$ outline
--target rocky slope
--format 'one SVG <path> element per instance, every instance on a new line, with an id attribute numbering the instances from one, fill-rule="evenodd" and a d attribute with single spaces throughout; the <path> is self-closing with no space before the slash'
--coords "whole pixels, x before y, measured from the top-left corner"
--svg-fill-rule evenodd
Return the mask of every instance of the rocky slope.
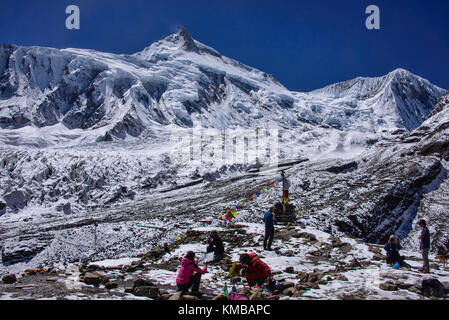
<path id="1" fill-rule="evenodd" d="M 168 245 L 167 250 L 154 251 L 131 258 L 111 260 L 94 261 L 80 265 L 76 264 L 46 270 L 40 269 L 26 270 L 24 275 L 17 277 L 17 283 L 13 276 L 3 277 L 5 283 L 0 284 L 0 299 L 113 299 L 128 300 L 132 299 L 165 300 L 196 300 L 197 297 L 177 293 L 175 283 L 180 261 L 187 251 L 194 250 L 200 255 L 206 249 L 205 239 L 208 232 L 213 229 L 217 230 L 225 245 L 227 255 L 221 262 L 208 265 L 208 273 L 203 275 L 200 289 L 204 299 L 226 300 L 223 289 L 227 284 L 229 292 L 234 290 L 247 296 L 249 300 L 407 300 L 448 299 L 449 284 L 446 280 L 449 270 L 443 268 L 432 258 L 432 277 L 442 282 L 442 286 L 438 291 L 423 286 L 421 274 L 415 269 L 422 263 L 415 252 L 404 251 L 409 266 L 398 270 L 385 265 L 381 247 L 367 244 L 360 240 L 348 237 L 335 237 L 310 227 L 277 226 L 274 245 L 275 251 L 261 251 L 263 228 L 260 224 L 248 223 L 238 223 L 224 227 L 200 227 L 189 230 L 182 239 Z M 244 252 L 255 253 L 270 266 L 277 287 L 275 291 L 269 292 L 260 288 L 249 288 L 243 277 L 230 278 L 229 271 L 233 262 L 238 260 L 239 255 Z"/>

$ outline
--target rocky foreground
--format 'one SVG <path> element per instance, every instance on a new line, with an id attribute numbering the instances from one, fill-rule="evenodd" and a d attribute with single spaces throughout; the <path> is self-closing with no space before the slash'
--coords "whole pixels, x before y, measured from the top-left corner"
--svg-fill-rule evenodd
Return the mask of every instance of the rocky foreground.
<path id="1" fill-rule="evenodd" d="M 213 229 L 218 231 L 225 244 L 227 256 L 217 264 L 209 264 L 207 273 L 203 275 L 200 289 L 204 299 L 227 299 L 223 294 L 225 286 L 247 296 L 250 300 L 365 299 L 371 300 L 386 299 L 412 300 L 421 299 L 449 299 L 449 269 L 431 256 L 431 273 L 427 275 L 420 274 L 417 269 L 421 266 L 419 252 L 403 251 L 409 267 L 396 270 L 385 264 L 382 246 L 365 243 L 359 239 L 348 237 L 339 238 L 313 228 L 299 224 L 295 226 L 277 226 L 273 246 L 275 251 L 263 251 L 261 246 L 263 239 L 263 225 L 255 223 L 229 224 L 224 228 L 200 227 L 189 230 L 183 238 L 171 244 L 164 250 L 154 251 L 133 257 L 85 263 L 81 265 L 68 265 L 64 268 L 48 270 L 41 268 L 26 270 L 22 276 L 8 275 L 4 276 L 0 285 L 0 299 L 112 299 L 197 300 L 194 296 L 182 295 L 176 291 L 175 279 L 180 265 L 180 260 L 189 249 L 196 252 L 199 257 L 206 248 L 205 240 L 207 233 Z M 233 262 L 238 260 L 238 256 L 243 252 L 256 253 L 269 265 L 278 284 L 276 291 L 270 293 L 259 288 L 248 288 L 245 279 L 237 278 L 231 279 L 229 272 Z M 423 278 L 433 278 L 439 280 L 442 286 L 434 289 L 422 286 Z"/>

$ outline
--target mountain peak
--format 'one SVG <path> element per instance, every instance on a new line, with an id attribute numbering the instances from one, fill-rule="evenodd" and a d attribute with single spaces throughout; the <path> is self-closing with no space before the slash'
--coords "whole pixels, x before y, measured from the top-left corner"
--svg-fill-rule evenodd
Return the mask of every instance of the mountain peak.
<path id="1" fill-rule="evenodd" d="M 387 77 L 396 78 L 422 78 L 405 69 L 402 68 L 398 68 L 386 75 Z"/>
<path id="2" fill-rule="evenodd" d="M 183 50 L 190 51 L 198 52 L 199 50 L 196 44 L 195 45 L 195 41 L 188 32 L 185 27 L 182 27 L 178 32 L 170 36 L 165 39 L 166 40 L 181 44 Z"/>

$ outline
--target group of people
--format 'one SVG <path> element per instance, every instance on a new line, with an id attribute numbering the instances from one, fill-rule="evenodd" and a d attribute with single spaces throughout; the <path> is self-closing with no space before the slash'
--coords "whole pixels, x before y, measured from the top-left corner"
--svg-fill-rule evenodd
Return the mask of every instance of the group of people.
<path id="1" fill-rule="evenodd" d="M 268 288 L 273 286 L 272 274 L 268 265 L 259 259 L 259 257 L 255 254 L 244 253 L 240 255 L 239 262 L 235 265 L 236 269 L 241 275 L 245 277 L 249 286 L 261 285 L 266 284 Z M 195 253 L 190 250 L 182 260 L 180 269 L 177 276 L 176 281 L 179 290 L 185 294 L 191 289 L 190 293 L 193 295 L 202 295 L 199 291 L 201 276 L 207 272 L 207 260 L 203 268 L 199 268 L 198 264 L 195 259 Z M 418 270 L 423 273 L 429 273 L 430 268 L 429 264 L 430 234 L 425 220 L 420 220 L 418 223 L 422 230 L 419 237 L 420 243 L 420 249 L 422 253 L 423 266 Z M 397 238 L 393 234 L 384 247 L 386 254 L 386 262 L 395 267 L 397 266 L 401 267 L 405 265 L 405 257 L 401 256 L 399 252 L 402 248 Z M 263 241 L 263 246 L 264 250 L 271 251 L 275 230 L 274 226 L 276 222 L 274 216 L 275 208 L 271 207 L 264 215 L 263 220 L 265 227 L 265 233 Z M 212 231 L 208 236 L 207 240 L 208 244 L 207 249 L 207 253 L 214 252 L 214 257 L 212 262 L 218 262 L 225 256 L 225 252 L 223 242 L 216 231 Z M 281 174 L 283 181 L 283 204 L 287 204 L 289 195 L 288 190 L 290 184 L 283 172 Z"/>
<path id="2" fill-rule="evenodd" d="M 181 261 L 181 266 L 176 279 L 178 290 L 185 294 L 190 292 L 191 295 L 197 296 L 201 296 L 199 289 L 201 280 L 201 276 L 207 272 L 207 267 L 208 263 L 206 261 L 204 267 L 200 268 L 196 260 L 196 256 L 193 251 L 189 251 Z M 272 281 L 271 277 L 272 277 L 271 271 L 267 264 L 260 260 L 256 254 L 249 254 L 245 253 L 240 255 L 239 262 L 236 266 L 236 268 L 242 276 L 245 276 L 249 286 L 259 285 L 260 286 L 266 283 L 270 284 Z M 212 231 L 209 235 L 207 240 L 208 244 L 207 251 L 209 253 L 214 252 L 214 258 L 212 262 L 219 262 L 224 256 L 224 246 L 222 241 L 216 231 Z"/>
<path id="3" fill-rule="evenodd" d="M 421 229 L 421 233 L 419 237 L 420 243 L 420 249 L 422 254 L 423 266 L 418 270 L 423 273 L 429 273 L 430 271 L 429 257 L 430 245 L 430 233 L 425 220 L 419 220 L 418 225 Z M 394 235 L 392 235 L 387 242 L 384 247 L 386 254 L 386 262 L 394 267 L 397 263 L 401 268 L 404 264 L 405 257 L 400 255 L 399 250 L 403 249 Z"/>
<path id="4" fill-rule="evenodd" d="M 199 268 L 194 251 L 189 251 L 181 261 L 181 265 L 176 279 L 177 289 L 184 294 L 190 291 L 190 294 L 198 296 L 202 294 L 199 291 L 201 276 L 207 272 L 207 261 L 203 268 Z M 244 253 L 240 255 L 239 262 L 235 267 L 241 275 L 245 277 L 249 286 L 260 285 L 267 284 L 267 288 L 271 288 L 273 284 L 271 271 L 268 265 L 259 259 L 257 255 Z M 264 250 L 272 251 L 271 247 L 274 239 L 275 227 L 274 229 L 275 220 L 273 214 L 276 208 L 272 207 L 264 214 L 263 220 L 265 227 L 265 233 L 263 243 Z M 223 242 L 216 231 L 212 231 L 208 236 L 207 240 L 208 244 L 206 252 L 209 253 L 214 252 L 214 257 L 212 262 L 218 262 L 224 257 L 225 253 Z M 290 184 L 283 171 L 281 173 L 282 183 L 282 194 L 283 204 L 287 204 L 288 202 Z"/>

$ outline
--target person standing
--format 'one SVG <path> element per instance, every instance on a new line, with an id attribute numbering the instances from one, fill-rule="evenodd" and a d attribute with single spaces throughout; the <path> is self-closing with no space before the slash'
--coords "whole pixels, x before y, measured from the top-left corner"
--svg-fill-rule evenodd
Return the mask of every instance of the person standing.
<path id="1" fill-rule="evenodd" d="M 272 251 L 271 246 L 274 239 L 274 231 L 275 233 L 274 225 L 275 221 L 273 215 L 274 208 L 272 206 L 265 214 L 263 220 L 265 224 L 265 233 L 263 242 L 263 246 L 264 250 Z"/>
<path id="2" fill-rule="evenodd" d="M 419 235 L 420 245 L 420 249 L 422 253 L 423 263 L 423 267 L 418 270 L 422 272 L 423 273 L 429 273 L 430 271 L 430 267 L 428 255 L 429 255 L 430 247 L 430 233 L 427 227 L 427 224 L 425 220 L 420 220 L 418 223 L 422 230 L 420 236 Z"/>
<path id="3" fill-rule="evenodd" d="M 282 183 L 283 191 L 283 204 L 287 204 L 288 203 L 289 193 L 290 183 L 289 181 L 285 176 L 284 170 L 283 172 L 282 170 L 281 174 L 283 185 Z"/>

